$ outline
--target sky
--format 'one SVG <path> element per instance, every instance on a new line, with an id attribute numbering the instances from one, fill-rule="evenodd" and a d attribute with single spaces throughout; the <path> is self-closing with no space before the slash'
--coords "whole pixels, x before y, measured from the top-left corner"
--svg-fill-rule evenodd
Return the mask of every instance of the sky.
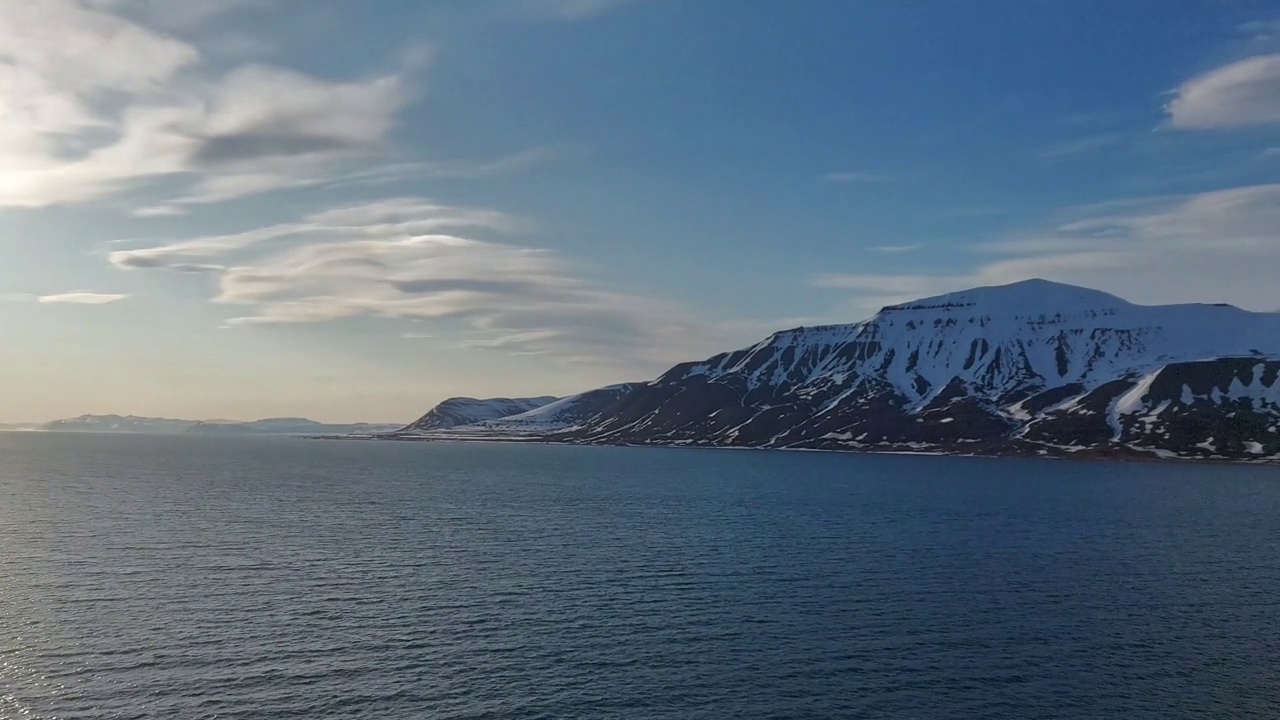
<path id="1" fill-rule="evenodd" d="M 87 413 L 242 419 L 286 415 L 330 421 L 408 421 L 445 397 L 568 394 L 613 382 L 651 378 L 674 363 L 753 343 L 773 331 L 804 324 L 860 321 L 887 304 L 970 287 L 1040 277 L 1102 289 L 1139 303 L 1226 302 L 1262 312 L 1280 307 L 1280 0 L 804 0 L 0 0 L 0 422 L 42 421 Z"/>

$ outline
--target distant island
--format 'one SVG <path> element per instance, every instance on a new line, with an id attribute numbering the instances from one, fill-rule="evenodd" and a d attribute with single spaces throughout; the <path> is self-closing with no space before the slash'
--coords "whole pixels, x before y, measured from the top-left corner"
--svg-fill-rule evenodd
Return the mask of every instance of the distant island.
<path id="1" fill-rule="evenodd" d="M 565 443 L 947 453 L 973 455 L 1183 459 L 1280 462 L 1280 313 L 1256 313 L 1225 305 L 1139 306 L 1099 291 L 1039 279 L 1002 286 L 977 288 L 887 307 L 864 323 L 788 329 L 747 348 L 676 366 L 652 381 L 615 385 L 564 398 L 492 399 L 455 398 L 441 403 L 414 424 L 377 437 L 398 440 L 528 440 Z"/>
<path id="2" fill-rule="evenodd" d="M 84 415 L 79 417 L 53 421 L 39 425 L 9 426 L 2 428 L 9 430 L 32 430 L 69 433 L 169 434 L 232 435 L 371 435 L 393 431 L 402 426 L 396 424 L 375 424 L 365 423 L 339 424 L 323 423 L 304 418 L 270 418 L 252 421 L 207 420 L 203 421 L 133 416 L 107 415 Z"/>

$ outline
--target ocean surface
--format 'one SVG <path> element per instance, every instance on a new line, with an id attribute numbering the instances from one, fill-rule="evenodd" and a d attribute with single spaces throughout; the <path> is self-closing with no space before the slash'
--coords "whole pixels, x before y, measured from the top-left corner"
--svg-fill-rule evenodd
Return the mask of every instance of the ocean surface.
<path id="1" fill-rule="evenodd" d="M 0 434 L 0 718 L 430 718 L 435 719 L 1030 718 L 1280 718 L 1280 470 L 1264 468 L 733 451 L 246 439 Z"/>

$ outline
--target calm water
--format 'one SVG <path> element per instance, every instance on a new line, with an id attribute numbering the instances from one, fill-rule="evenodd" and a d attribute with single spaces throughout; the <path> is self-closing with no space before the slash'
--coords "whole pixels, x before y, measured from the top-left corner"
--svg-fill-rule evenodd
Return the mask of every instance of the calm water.
<path id="1" fill-rule="evenodd" d="M 0 718 L 1161 718 L 1278 718 L 1280 709 L 1280 471 L 1263 469 L 716 451 L 83 436 L 0 435 Z"/>

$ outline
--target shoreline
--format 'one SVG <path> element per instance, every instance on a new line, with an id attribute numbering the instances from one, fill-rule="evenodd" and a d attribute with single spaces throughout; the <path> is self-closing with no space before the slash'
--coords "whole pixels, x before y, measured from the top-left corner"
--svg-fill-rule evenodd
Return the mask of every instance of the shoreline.
<path id="1" fill-rule="evenodd" d="M 507 436 L 503 437 L 457 436 L 385 436 L 302 436 L 302 439 L 392 442 L 436 442 L 459 443 L 526 444 L 589 447 L 612 447 L 710 450 L 803 452 L 849 454 L 945 457 L 995 459 L 1056 460 L 1067 461 L 1160 464 L 1201 464 L 1280 468 L 1280 457 L 1247 458 L 1167 456 L 1130 448 L 1118 451 L 1111 451 L 1094 448 L 1085 448 L 1075 452 L 1065 451 L 1041 453 L 951 452 L 944 449 L 910 449 L 836 448 L 774 447 L 680 444 L 647 444 L 561 441 L 539 437 Z"/>

